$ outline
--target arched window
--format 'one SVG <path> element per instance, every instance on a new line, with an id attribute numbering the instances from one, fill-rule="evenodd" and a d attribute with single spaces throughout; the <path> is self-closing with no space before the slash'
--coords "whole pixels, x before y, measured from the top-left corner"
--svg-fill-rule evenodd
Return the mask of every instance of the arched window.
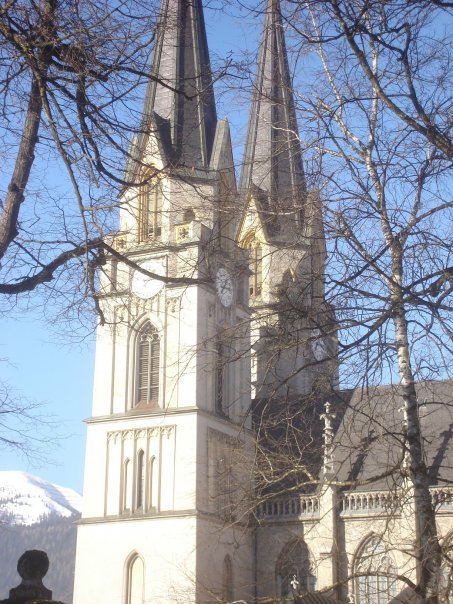
<path id="1" fill-rule="evenodd" d="M 300 539 L 289 543 L 283 548 L 278 560 L 276 569 L 277 591 L 283 602 L 294 602 L 294 595 L 301 594 L 310 591 L 315 591 L 317 582 L 313 567 L 310 552 L 304 540 Z M 294 580 L 296 586 L 295 590 L 296 594 L 291 584 Z"/>
<path id="2" fill-rule="evenodd" d="M 218 337 L 215 344 L 215 371 L 214 375 L 215 389 L 215 412 L 220 415 L 225 415 L 225 383 L 226 361 L 225 347 L 220 337 Z"/>
<path id="3" fill-rule="evenodd" d="M 145 504 L 144 499 L 145 495 L 144 491 L 145 487 L 145 471 L 144 454 L 143 450 L 139 450 L 137 454 L 136 480 L 136 509 L 143 509 Z"/>
<path id="4" fill-rule="evenodd" d="M 249 294 L 250 298 L 256 298 L 261 296 L 262 292 L 263 271 L 262 264 L 262 256 L 263 258 L 262 247 L 260 241 L 256 237 L 254 232 L 245 238 L 242 245 L 243 248 L 249 250 L 249 267 L 250 271 L 249 282 Z"/>
<path id="5" fill-rule="evenodd" d="M 453 568 L 450 562 L 453 551 L 453 534 L 443 542 L 442 548 L 444 555 L 444 559 L 442 564 L 440 585 L 439 604 L 453 604 Z"/>
<path id="6" fill-rule="evenodd" d="M 162 232 L 162 188 L 160 183 L 151 180 L 140 188 L 139 195 L 139 241 L 146 241 L 150 239 L 160 239 Z"/>
<path id="7" fill-rule="evenodd" d="M 395 577 L 396 573 L 395 566 L 392 558 L 380 538 L 376 536 L 372 536 L 362 545 L 356 558 L 355 569 L 355 573 L 357 575 L 355 586 L 356 604 L 386 604 L 396 597 L 398 590 L 398 582 Z"/>
<path id="8" fill-rule="evenodd" d="M 223 562 L 222 590 L 222 600 L 225 602 L 233 602 L 233 583 L 232 562 L 230 556 L 226 555 Z"/>
<path id="9" fill-rule="evenodd" d="M 453 604 L 453 570 L 452 566 L 448 563 L 444 563 L 442 567 L 441 588 L 439 600 L 440 604 Z"/>
<path id="10" fill-rule="evenodd" d="M 286 300 L 290 297 L 291 289 L 294 283 L 294 279 L 291 271 L 292 270 L 288 269 L 283 273 L 281 283 L 279 287 L 279 295 L 281 299 Z"/>
<path id="11" fill-rule="evenodd" d="M 138 555 L 134 555 L 129 561 L 127 567 L 126 598 L 125 600 L 126 604 L 142 604 L 145 602 L 144 595 L 144 564 L 142 558 Z"/>
<path id="12" fill-rule="evenodd" d="M 154 456 L 149 459 L 148 476 L 148 507 L 151 508 L 157 507 L 155 500 L 154 502 L 155 497 L 154 484 L 154 474 L 155 458 Z"/>
<path id="13" fill-rule="evenodd" d="M 128 458 L 124 460 L 123 466 L 122 489 L 122 511 L 131 511 L 132 488 L 131 481 L 132 483 L 131 468 L 131 464 Z"/>
<path id="14" fill-rule="evenodd" d="M 159 397 L 159 378 L 160 356 L 160 339 L 156 328 L 148 322 L 141 329 L 138 335 L 137 342 L 137 359 L 136 363 L 137 369 L 137 373 L 136 404 L 152 404 L 157 405 Z"/>

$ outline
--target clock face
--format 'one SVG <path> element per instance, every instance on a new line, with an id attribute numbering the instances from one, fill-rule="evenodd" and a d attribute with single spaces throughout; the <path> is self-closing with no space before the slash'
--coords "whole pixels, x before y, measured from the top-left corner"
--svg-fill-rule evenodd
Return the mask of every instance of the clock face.
<path id="1" fill-rule="evenodd" d="M 220 301 L 224 307 L 229 307 L 233 300 L 233 295 L 234 291 L 233 284 L 232 280 L 226 268 L 222 267 L 218 269 L 216 277 L 216 290 L 219 297 Z"/>
<path id="2" fill-rule="evenodd" d="M 154 297 L 162 288 L 164 286 L 164 282 L 157 279 L 153 279 L 136 270 L 133 274 L 131 287 L 134 294 L 141 299 L 148 299 Z M 165 267 L 160 262 L 154 261 L 147 261 L 140 265 L 146 270 L 159 275 L 165 276 L 166 272 Z"/>

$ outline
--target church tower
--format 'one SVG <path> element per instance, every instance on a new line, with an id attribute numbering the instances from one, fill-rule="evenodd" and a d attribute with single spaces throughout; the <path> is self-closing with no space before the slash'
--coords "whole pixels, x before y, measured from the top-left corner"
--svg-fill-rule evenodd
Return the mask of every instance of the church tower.
<path id="1" fill-rule="evenodd" d="M 74 604 L 204 603 L 249 599 L 253 589 L 252 540 L 247 526 L 248 462 L 252 454 L 249 413 L 250 400 L 249 317 L 247 290 L 248 270 L 244 252 L 234 244 L 233 216 L 237 215 L 237 197 L 228 122 L 217 120 L 201 0 L 163 0 L 140 136 L 133 143 L 126 177 L 137 185 L 126 188 L 121 197 L 120 232 L 108 242 L 111 252 L 102 277 L 100 303 L 106 321 L 98 328 L 92 417 L 88 419 L 83 513 L 78 530 Z"/>
<path id="2" fill-rule="evenodd" d="M 250 252 L 249 303 L 253 310 L 252 339 L 254 351 L 252 378 L 255 398 L 295 398 L 307 395 L 319 387 L 330 388 L 336 381 L 336 356 L 336 340 L 333 316 L 325 301 L 324 288 L 324 268 L 326 257 L 321 201 L 316 193 L 307 191 L 302 161 L 302 155 L 297 123 L 292 82 L 289 69 L 279 0 L 268 0 L 251 110 L 239 189 L 244 209 L 237 237 L 239 245 Z"/>

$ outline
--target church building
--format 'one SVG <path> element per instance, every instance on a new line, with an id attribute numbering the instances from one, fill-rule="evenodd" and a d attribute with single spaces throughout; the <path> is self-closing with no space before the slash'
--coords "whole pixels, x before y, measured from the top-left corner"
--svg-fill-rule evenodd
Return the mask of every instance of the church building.
<path id="1" fill-rule="evenodd" d="M 389 388 L 363 393 L 339 393 L 335 316 L 324 296 L 325 240 L 320 196 L 307 189 L 279 1 L 268 0 L 240 180 L 237 185 L 228 121 L 217 118 L 202 0 L 163 0 L 140 133 L 132 143 L 126 177 L 135 184 L 122 190 L 119 232 L 106 242 L 112 251 L 101 279 L 100 301 L 106 321 L 98 327 L 92 416 L 88 420 L 83 514 L 78 527 L 74 604 L 188 604 L 293 602 L 296 594 L 326 590 L 326 601 L 367 604 L 410 601 L 405 584 L 394 578 L 397 573 L 416 579 L 413 552 L 414 519 L 409 486 L 401 484 L 408 501 L 402 508 L 395 489 L 383 481 L 358 489 L 342 489 L 334 483 L 348 484 L 360 477 L 371 476 L 385 453 L 388 464 L 399 452 L 388 427 L 402 424 Z M 438 499 L 439 533 L 448 541 L 452 527 L 453 501 L 451 489 L 433 484 L 433 497 Z M 425 385 L 432 431 L 443 430 L 452 417 L 434 413 L 452 388 Z M 279 472 L 286 448 L 303 450 L 304 476 Z M 277 479 L 268 489 L 257 484 L 257 464 L 273 464 Z M 382 410 L 385 426 L 373 414 L 364 422 L 363 405 Z M 275 418 L 283 407 L 286 414 L 267 431 L 264 419 Z M 291 421 L 298 437 L 281 439 Z M 435 462 L 439 455 L 434 438 L 428 453 Z M 373 438 L 366 442 L 371 421 Z M 295 419 L 292 409 L 305 411 Z M 446 446 L 441 455 L 452 455 Z"/>

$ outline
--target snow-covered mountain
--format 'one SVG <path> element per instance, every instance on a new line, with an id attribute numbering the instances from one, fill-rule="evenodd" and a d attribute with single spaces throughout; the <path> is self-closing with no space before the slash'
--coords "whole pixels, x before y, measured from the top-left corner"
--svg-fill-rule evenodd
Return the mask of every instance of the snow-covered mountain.
<path id="1" fill-rule="evenodd" d="M 81 514 L 82 497 L 75 491 L 51 483 L 27 473 L 18 471 L 0 471 L 0 521 L 10 525 L 30 526 L 40 522 L 50 516 L 65 518 Z"/>

